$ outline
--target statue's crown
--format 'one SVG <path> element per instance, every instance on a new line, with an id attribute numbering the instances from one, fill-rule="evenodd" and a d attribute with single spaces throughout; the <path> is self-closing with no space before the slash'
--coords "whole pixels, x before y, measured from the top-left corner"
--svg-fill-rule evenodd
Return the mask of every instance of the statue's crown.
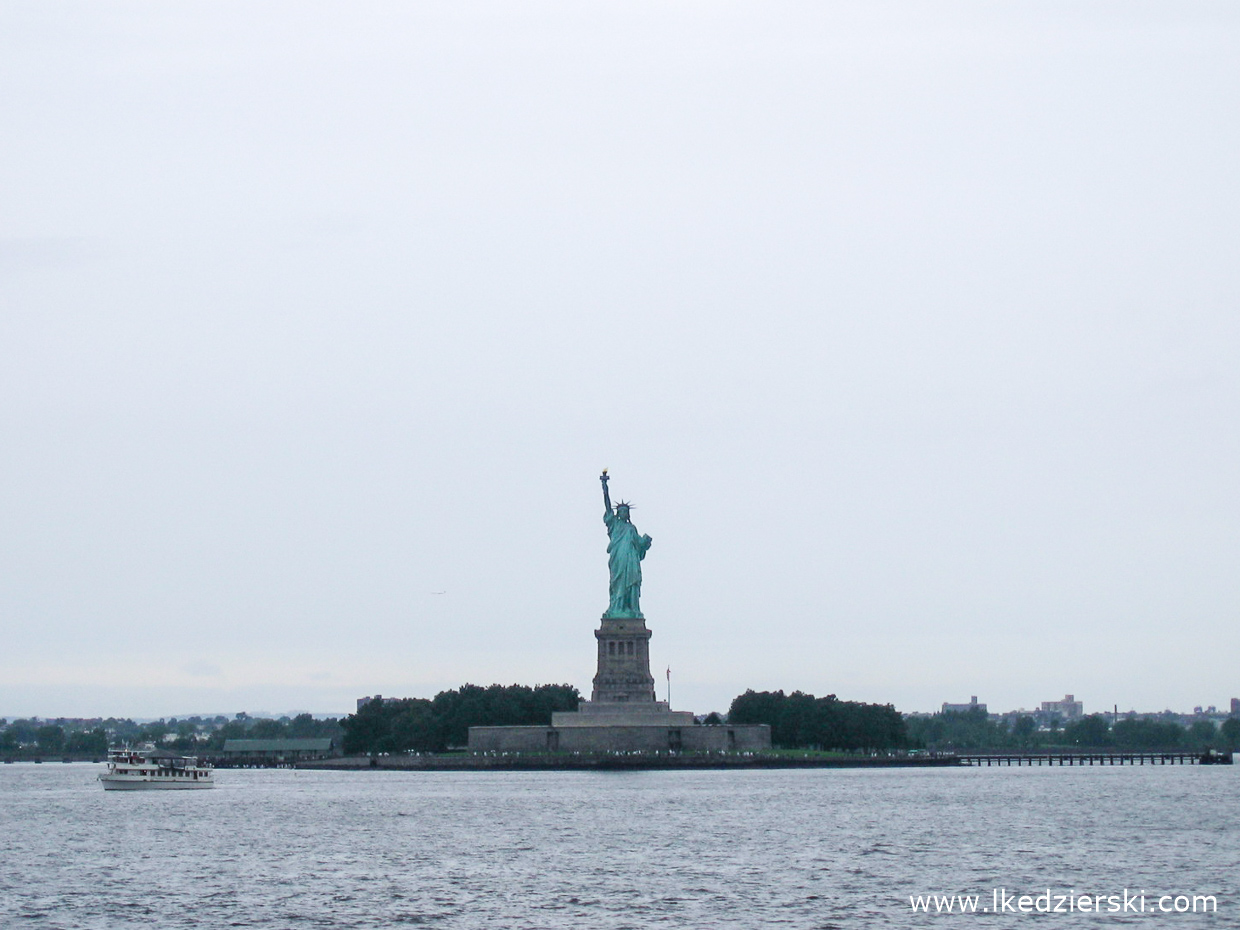
<path id="1" fill-rule="evenodd" d="M 616 505 L 617 510 L 618 508 L 623 507 L 630 510 L 636 508 L 627 501 L 621 500 Z"/>

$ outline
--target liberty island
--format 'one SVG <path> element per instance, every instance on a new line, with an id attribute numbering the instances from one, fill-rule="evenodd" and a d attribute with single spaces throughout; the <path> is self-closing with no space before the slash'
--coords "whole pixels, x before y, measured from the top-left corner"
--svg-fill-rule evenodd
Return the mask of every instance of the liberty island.
<path id="1" fill-rule="evenodd" d="M 608 536 L 609 602 L 596 630 L 596 668 L 590 701 L 581 701 L 576 711 L 553 712 L 550 726 L 469 727 L 468 747 L 475 751 L 534 752 L 604 752 L 751 751 L 771 748 L 770 726 L 763 724 L 699 726 L 692 711 L 672 711 L 669 701 L 658 701 L 650 668 L 650 632 L 641 609 L 642 565 L 653 539 L 639 532 L 631 519 L 632 504 L 623 500 L 613 506 L 609 491 L 609 476 L 605 468 L 600 478 L 603 493 L 604 521 Z"/>

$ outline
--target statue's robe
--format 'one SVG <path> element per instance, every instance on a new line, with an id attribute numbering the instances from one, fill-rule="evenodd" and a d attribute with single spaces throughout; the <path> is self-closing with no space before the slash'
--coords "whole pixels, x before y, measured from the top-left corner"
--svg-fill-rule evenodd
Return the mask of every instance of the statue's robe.
<path id="1" fill-rule="evenodd" d="M 619 517 L 611 510 L 603 515 L 609 537 L 610 605 L 606 616 L 641 617 L 639 602 L 642 579 L 641 563 L 651 543 L 650 538 L 640 535 L 632 523 Z"/>

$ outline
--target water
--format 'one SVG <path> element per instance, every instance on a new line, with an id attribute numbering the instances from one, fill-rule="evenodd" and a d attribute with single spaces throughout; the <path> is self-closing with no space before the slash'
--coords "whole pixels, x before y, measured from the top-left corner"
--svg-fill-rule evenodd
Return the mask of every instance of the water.
<path id="1" fill-rule="evenodd" d="M 1240 927 L 1240 767 L 1037 768 L 576 773 L 433 773 L 222 770 L 214 791 L 105 793 L 94 780 L 98 765 L 0 765 L 0 926 L 40 928 L 385 928 L 405 925 L 444 928 L 816 928 L 949 926 L 978 920 L 986 928 L 1042 926 Z M 1121 894 L 1122 890 L 1218 895 L 1217 914 L 1084 914 L 955 916 L 912 913 L 909 895 L 980 893 L 985 907 L 997 887 L 1026 892 Z"/>

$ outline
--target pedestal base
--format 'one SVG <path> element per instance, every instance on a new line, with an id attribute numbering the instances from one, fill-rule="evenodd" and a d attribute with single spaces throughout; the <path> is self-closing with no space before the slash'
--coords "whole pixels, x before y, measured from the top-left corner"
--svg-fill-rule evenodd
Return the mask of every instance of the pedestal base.
<path id="1" fill-rule="evenodd" d="M 579 725 L 540 727 L 533 726 L 469 727 L 469 750 L 476 752 L 509 753 L 621 753 L 740 752 L 769 750 L 771 746 L 769 725 L 712 726 L 700 725 L 678 726 L 644 725 Z"/>
<path id="2" fill-rule="evenodd" d="M 640 726 L 674 727 L 693 726 L 695 722 L 693 713 L 688 711 L 671 711 L 667 702 L 618 702 L 604 703 L 582 701 L 577 712 L 552 712 L 552 727 L 579 727 Z"/>

